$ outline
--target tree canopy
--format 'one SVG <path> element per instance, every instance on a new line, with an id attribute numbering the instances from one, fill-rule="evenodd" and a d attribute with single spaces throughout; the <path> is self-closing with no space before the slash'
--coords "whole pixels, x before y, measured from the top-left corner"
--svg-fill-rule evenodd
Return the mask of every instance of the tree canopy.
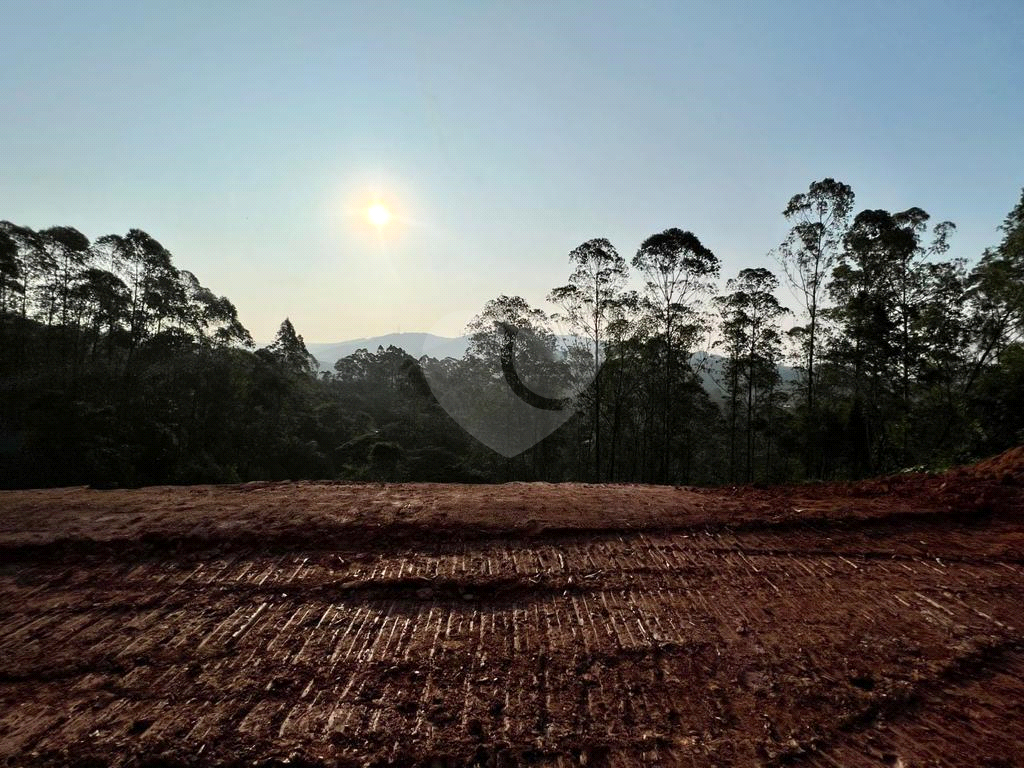
<path id="1" fill-rule="evenodd" d="M 762 266 L 742 267 L 719 288 L 720 259 L 693 231 L 674 226 L 646 237 L 629 263 L 607 238 L 588 239 L 568 254 L 568 278 L 549 293 L 553 315 L 513 294 L 489 300 L 468 327 L 468 353 L 461 359 L 414 358 L 398 347 L 359 350 L 321 371 L 294 324 L 285 317 L 271 343 L 257 350 L 232 301 L 211 291 L 155 238 L 141 229 L 91 238 L 69 225 L 38 230 L 0 220 L 0 483 L 6 486 L 74 484 L 125 485 L 301 478 L 456 481 L 567 480 L 714 483 L 838 479 L 967 461 L 1024 441 L 1024 195 L 1005 217 L 998 242 L 974 259 L 950 255 L 956 228 L 913 205 L 902 210 L 854 209 L 853 190 L 828 177 L 792 197 L 782 213 L 791 230 L 774 253 L 780 274 Z M 492 450 L 472 425 L 483 425 L 510 450 Z M 781 292 L 784 283 L 796 300 L 791 313 Z"/>

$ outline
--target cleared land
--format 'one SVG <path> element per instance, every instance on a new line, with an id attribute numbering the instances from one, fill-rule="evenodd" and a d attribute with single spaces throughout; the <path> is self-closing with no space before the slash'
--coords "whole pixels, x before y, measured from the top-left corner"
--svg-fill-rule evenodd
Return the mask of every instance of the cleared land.
<path id="1" fill-rule="evenodd" d="M 1024 720 L 1024 448 L 982 464 L 935 477 L 915 475 L 854 485 L 712 491 L 638 486 L 520 485 L 495 486 L 280 484 L 103 491 L 72 489 L 0 493 L 0 761 L 10 765 L 625 766 L 794 765 L 820 766 L 1021 765 Z"/>

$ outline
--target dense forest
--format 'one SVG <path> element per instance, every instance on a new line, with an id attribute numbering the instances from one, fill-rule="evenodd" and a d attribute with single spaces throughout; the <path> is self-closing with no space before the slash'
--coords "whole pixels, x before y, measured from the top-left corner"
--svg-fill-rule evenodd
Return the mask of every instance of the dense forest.
<path id="1" fill-rule="evenodd" d="M 713 484 L 855 478 L 910 469 L 935 469 L 976 458 L 1024 441 L 1024 195 L 1003 222 L 1000 241 L 972 260 L 948 256 L 954 227 L 915 207 L 897 212 L 857 208 L 849 185 L 825 178 L 793 197 L 783 211 L 790 234 L 770 252 L 777 269 L 751 268 L 723 276 L 716 254 L 692 232 L 674 228 L 648 237 L 628 261 L 605 239 L 588 240 L 570 253 L 566 283 L 551 290 L 552 317 L 515 295 L 493 298 L 469 326 L 470 347 L 463 359 L 414 359 L 401 349 L 359 350 L 322 372 L 287 319 L 270 345 L 257 350 L 229 298 L 216 296 L 143 230 L 91 239 L 68 225 L 36 230 L 0 221 L 0 485 L 8 487 L 90 484 L 100 487 L 284 479 L 414 480 L 479 482 L 525 480 Z M 510 360 L 532 390 L 583 379 L 590 385 L 555 398 L 572 415 L 549 434 L 509 393 L 506 370 Z M 532 445 L 509 459 L 475 440 L 459 425 L 480 417 Z M 779 377 L 783 363 L 797 371 L 792 382 Z"/>

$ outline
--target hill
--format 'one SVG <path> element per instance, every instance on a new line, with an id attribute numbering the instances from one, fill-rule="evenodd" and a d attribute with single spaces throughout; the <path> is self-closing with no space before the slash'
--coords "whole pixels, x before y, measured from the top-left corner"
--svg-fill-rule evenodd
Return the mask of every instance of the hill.
<path id="1" fill-rule="evenodd" d="M 468 346 L 468 338 L 464 336 L 456 337 L 445 337 L 427 333 L 407 332 L 328 343 L 306 343 L 307 350 L 319 361 L 321 370 L 332 371 L 336 361 L 364 348 L 372 352 L 381 347 L 395 346 L 418 358 L 425 354 L 437 358 L 451 357 L 462 358 Z"/>

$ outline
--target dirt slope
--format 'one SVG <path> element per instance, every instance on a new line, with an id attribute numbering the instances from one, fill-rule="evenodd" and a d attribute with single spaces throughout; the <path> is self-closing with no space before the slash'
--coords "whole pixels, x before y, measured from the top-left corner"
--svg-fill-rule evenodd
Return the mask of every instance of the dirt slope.
<path id="1" fill-rule="evenodd" d="M 1017 765 L 1024 737 L 1024 484 L 1024 449 L 938 477 L 915 475 L 848 485 L 712 491 L 663 487 L 518 484 L 499 486 L 279 484 L 102 491 L 71 489 L 0 493 L 0 765 L 277 765 L 398 766 Z"/>

